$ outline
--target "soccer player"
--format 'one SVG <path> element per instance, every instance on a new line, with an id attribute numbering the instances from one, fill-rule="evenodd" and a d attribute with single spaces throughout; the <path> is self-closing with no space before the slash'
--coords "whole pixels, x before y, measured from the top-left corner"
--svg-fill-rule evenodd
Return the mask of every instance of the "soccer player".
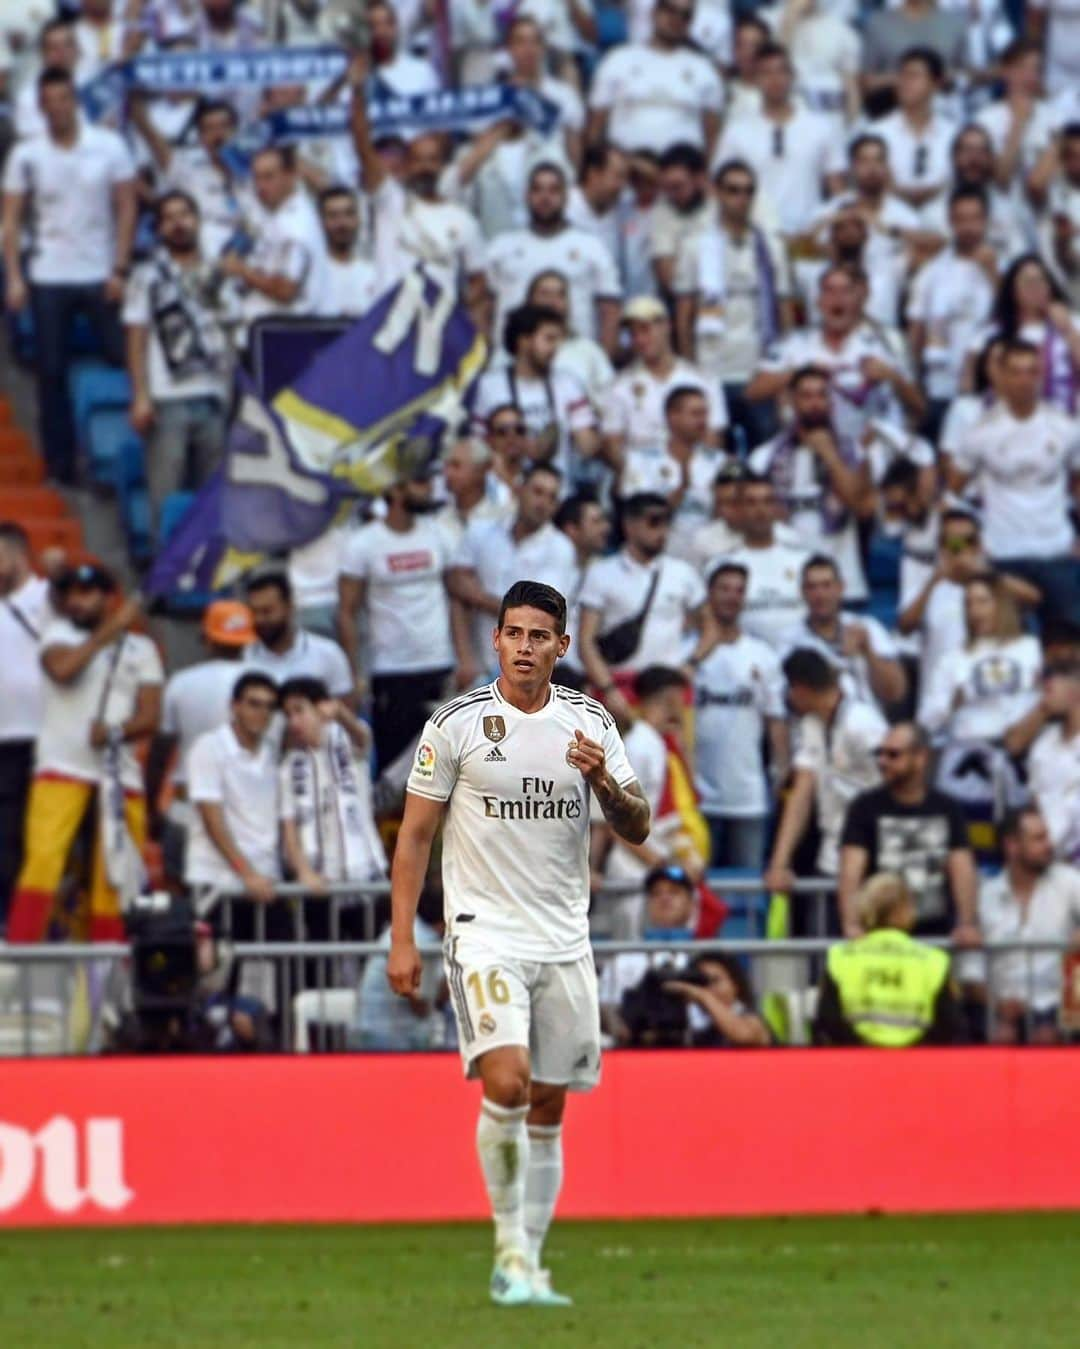
<path id="1" fill-rule="evenodd" d="M 556 662 L 568 649 L 565 599 L 549 585 L 519 580 L 504 594 L 492 640 L 501 671 L 496 681 L 441 706 L 426 724 L 415 756 L 392 872 L 392 934 L 387 976 L 398 995 L 411 996 L 421 978 L 421 959 L 413 938 L 414 919 L 435 833 L 445 814 L 443 853 L 447 970 L 466 1073 L 484 1084 L 476 1146 L 494 1217 L 496 1250 L 490 1297 L 499 1305 L 567 1305 L 571 1300 L 554 1292 L 539 1259 L 562 1179 L 561 1127 L 567 1090 L 589 1090 L 598 1081 L 600 1060 L 597 984 L 588 938 L 590 794 L 620 837 L 641 844 L 649 832 L 649 811 L 611 715 L 596 700 L 550 681 Z"/>

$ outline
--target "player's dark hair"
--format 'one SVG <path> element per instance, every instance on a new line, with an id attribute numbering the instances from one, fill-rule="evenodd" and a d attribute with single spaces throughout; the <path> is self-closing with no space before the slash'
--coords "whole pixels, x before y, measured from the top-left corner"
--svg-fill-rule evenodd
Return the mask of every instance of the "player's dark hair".
<path id="1" fill-rule="evenodd" d="M 839 670 L 817 650 L 806 647 L 800 647 L 792 651 L 785 659 L 782 666 L 784 675 L 789 685 L 804 687 L 816 692 L 823 692 L 836 687 L 839 680 Z"/>
<path id="2" fill-rule="evenodd" d="M 38 37 L 38 49 L 43 50 L 46 39 L 55 32 L 63 30 L 74 37 L 75 29 L 73 22 L 66 18 L 53 18 L 42 25 Z"/>
<path id="3" fill-rule="evenodd" d="M 606 170 L 613 154 L 621 155 L 625 153 L 609 142 L 598 142 L 588 146 L 584 152 L 578 181 L 583 184 L 592 172 Z"/>
<path id="4" fill-rule="evenodd" d="M 1063 126 L 1060 133 L 1062 140 L 1071 140 L 1080 139 L 1080 122 L 1074 121 L 1070 121 Z"/>
<path id="5" fill-rule="evenodd" d="M 514 583 L 506 592 L 501 601 L 497 626 L 502 627 L 508 610 L 517 607 L 532 607 L 547 614 L 554 620 L 557 636 L 565 633 L 567 616 L 566 601 L 563 595 L 553 587 L 539 582 L 522 580 Z"/>
<path id="6" fill-rule="evenodd" d="M 274 143 L 263 147 L 257 150 L 252 157 L 252 167 L 257 159 L 272 155 L 278 158 L 280 168 L 286 172 L 293 172 L 296 168 L 296 147 L 290 144 Z"/>
<path id="7" fill-rule="evenodd" d="M 300 698 L 315 704 L 326 701 L 331 697 L 325 682 L 312 676 L 295 676 L 284 681 L 278 690 L 279 704 L 283 707 L 289 697 Z"/>
<path id="8" fill-rule="evenodd" d="M 278 689 L 274 680 L 268 675 L 260 671 L 247 671 L 239 677 L 232 689 L 232 702 L 239 702 L 249 689 L 262 688 L 277 697 Z"/>
<path id="9" fill-rule="evenodd" d="M 683 672 L 673 667 L 656 664 L 648 666 L 637 675 L 635 682 L 635 690 L 639 700 L 644 701 L 672 688 L 688 688 L 689 681 Z"/>
<path id="10" fill-rule="evenodd" d="M 741 479 L 744 488 L 763 485 L 775 490 L 775 485 L 771 478 L 766 474 L 761 473 L 748 470 Z"/>
<path id="11" fill-rule="evenodd" d="M 734 31 L 747 27 L 754 27 L 767 40 L 771 40 L 772 31 L 768 25 L 755 13 L 743 11 L 734 21 Z"/>
<path id="12" fill-rule="evenodd" d="M 1028 38 L 1019 37 L 1013 39 L 1001 52 L 999 58 L 1000 64 L 1005 67 L 1015 64 L 1029 56 L 1041 56 L 1042 50 L 1041 45 Z"/>
<path id="13" fill-rule="evenodd" d="M 529 173 L 527 181 L 527 191 L 531 190 L 538 175 L 543 172 L 551 173 L 558 177 L 565 191 L 568 182 L 566 170 L 558 163 L 552 160 L 545 160 L 533 166 Z"/>
<path id="14" fill-rule="evenodd" d="M 257 591 L 272 587 L 278 590 L 283 600 L 290 603 L 294 597 L 291 583 L 287 573 L 281 570 L 269 570 L 253 574 L 245 583 L 245 598 L 249 598 Z"/>
<path id="15" fill-rule="evenodd" d="M 527 303 L 519 306 L 509 312 L 505 320 L 503 342 L 505 351 L 512 357 L 516 356 L 519 341 L 534 334 L 543 326 L 549 324 L 557 325 L 561 329 L 565 329 L 566 323 L 564 317 L 554 309 L 547 306 Z"/>
<path id="16" fill-rule="evenodd" d="M 834 558 L 823 553 L 817 553 L 811 555 L 805 562 L 801 569 L 801 580 L 805 581 L 809 571 L 824 568 L 829 569 L 838 580 L 841 574 L 837 563 Z"/>
<path id="17" fill-rule="evenodd" d="M 691 385 L 678 385 L 665 396 L 663 408 L 665 419 L 673 412 L 678 410 L 679 406 L 689 398 L 694 397 L 706 398 L 706 393 L 702 388 Z"/>
<path id="18" fill-rule="evenodd" d="M 979 533 L 979 520 L 972 510 L 959 506 L 954 506 L 946 509 L 940 515 L 940 526 L 941 530 L 950 522 L 961 522 L 975 527 Z"/>
<path id="19" fill-rule="evenodd" d="M 557 482 L 561 482 L 563 476 L 561 470 L 549 461 L 537 461 L 532 463 L 527 467 L 522 475 L 521 482 L 522 487 L 539 474 L 546 474 L 554 478 Z"/>
<path id="20" fill-rule="evenodd" d="M 1021 326 L 1019 308 L 1016 296 L 1016 280 L 1021 269 L 1031 264 L 1037 265 L 1043 274 L 1052 300 L 1060 303 L 1067 301 L 1063 289 L 1038 253 L 1027 252 L 1014 259 L 1007 269 L 999 284 L 994 310 L 991 318 L 1004 338 L 1013 339 L 1017 337 Z"/>
<path id="21" fill-rule="evenodd" d="M 1041 813 L 1037 805 L 1032 803 L 1024 806 L 1008 809 L 1005 813 L 997 828 L 998 836 L 1002 840 L 1019 837 L 1024 819 L 1034 816 L 1041 819 Z"/>
<path id="22" fill-rule="evenodd" d="M 537 273 L 532 279 L 526 293 L 526 303 L 535 303 L 533 297 L 538 286 L 544 282 L 553 278 L 557 280 L 569 296 L 570 286 L 567 276 L 560 270 L 552 268 Z"/>
<path id="23" fill-rule="evenodd" d="M 669 147 L 660 157 L 659 164 L 661 170 L 672 168 L 683 168 L 694 174 L 703 173 L 707 166 L 706 158 L 702 150 L 697 146 L 687 142 L 679 142 Z"/>

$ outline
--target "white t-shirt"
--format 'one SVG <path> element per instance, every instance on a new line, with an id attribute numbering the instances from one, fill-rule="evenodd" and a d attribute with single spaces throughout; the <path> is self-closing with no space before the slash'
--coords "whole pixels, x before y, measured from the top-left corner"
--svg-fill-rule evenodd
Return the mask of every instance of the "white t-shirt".
<path id="1" fill-rule="evenodd" d="M 801 542 L 812 552 L 823 552 L 835 560 L 843 578 L 845 593 L 849 600 L 861 601 L 867 598 L 868 593 L 860 552 L 857 521 L 850 511 L 838 530 L 828 532 L 823 511 L 828 489 L 819 476 L 817 455 L 800 444 L 793 452 L 790 488 L 782 487 L 779 494 L 788 510 L 790 523 L 799 534 Z M 782 437 L 778 437 L 752 451 L 748 461 L 752 470 L 767 477 L 773 477 L 773 468 Z M 858 464 L 864 462 L 863 452 L 857 444 L 854 448 Z"/>
<path id="2" fill-rule="evenodd" d="M 1007 640 L 983 639 L 952 652 L 948 661 L 939 664 L 930 671 L 930 685 L 920 711 L 920 719 L 932 733 L 943 732 L 954 741 L 997 741 L 1036 705 L 1041 695 L 1042 653 L 1038 640 L 1030 635 Z"/>
<path id="3" fill-rule="evenodd" d="M 324 266 L 324 288 L 318 311 L 321 315 L 356 317 L 362 316 L 373 306 L 385 289 L 385 283 L 381 282 L 376 267 L 367 259 L 356 257 L 344 262 L 328 255 Z"/>
<path id="4" fill-rule="evenodd" d="M 906 355 L 901 343 L 893 344 L 886 329 L 869 322 L 862 322 L 835 346 L 827 341 L 823 330 L 815 326 L 792 331 L 771 346 L 757 367 L 764 372 L 794 371 L 805 364 L 819 366 L 830 374 L 837 429 L 854 439 L 860 438 L 871 420 L 881 420 L 906 425 L 903 411 L 891 387 L 884 382 L 872 383 L 863 375 L 862 364 L 867 357 L 874 357 L 904 374 L 909 374 Z"/>
<path id="5" fill-rule="evenodd" d="M 567 536 L 550 523 L 517 541 L 513 538 L 514 520 L 500 521 L 478 520 L 467 525 L 453 565 L 473 569 L 484 591 L 499 599 L 518 580 L 529 579 L 553 586 L 569 601 L 577 588 L 578 567 L 575 549 Z M 471 619 L 473 649 L 482 670 L 491 667 L 495 660 L 491 639 L 495 618 L 489 613 L 476 612 Z"/>
<path id="6" fill-rule="evenodd" d="M 122 315 L 123 325 L 147 328 L 147 377 L 150 396 L 155 402 L 201 398 L 211 398 L 221 402 L 227 401 L 231 383 L 230 376 L 223 368 L 221 374 L 209 371 L 177 376 L 171 371 L 161 341 L 159 327 L 154 317 L 154 302 L 157 289 L 164 279 L 162 268 L 154 258 L 136 266 L 126 287 Z M 215 324 L 215 316 L 199 301 L 191 303 L 191 313 L 201 332 L 208 324 Z M 214 351 L 227 350 L 227 340 L 219 327 L 214 340 Z M 170 272 L 183 279 L 183 270 L 170 263 Z M 172 295 L 175 282 L 170 279 L 169 290 Z"/>
<path id="7" fill-rule="evenodd" d="M 1026 419 L 1015 418 L 1004 404 L 996 404 L 986 414 L 957 446 L 952 458 L 955 467 L 974 478 L 974 485 L 982 500 L 984 537 L 987 551 L 995 561 L 1024 556 L 1045 558 L 1065 556 L 1070 552 L 1075 536 L 1068 516 L 1070 475 L 1080 472 L 1080 433 L 1076 421 L 1050 405 L 1042 404 Z"/>
<path id="8" fill-rule="evenodd" d="M 563 476 L 563 492 L 572 491 L 576 457 L 571 437 L 574 433 L 595 428 L 596 418 L 585 388 L 574 374 L 553 366 L 546 379 L 517 376 L 510 364 L 486 370 L 476 385 L 473 408 L 476 434 L 481 435 L 488 415 L 498 407 L 511 403 L 519 409 L 530 436 L 538 436 L 552 425 L 559 431 L 557 448 L 550 461 Z"/>
<path id="9" fill-rule="evenodd" d="M 716 381 L 707 380 L 695 365 L 681 357 L 676 359 L 669 374 L 659 378 L 638 361 L 618 375 L 605 403 L 601 427 L 605 435 L 625 437 L 627 449 L 654 449 L 665 445 L 668 437 L 664 408 L 666 398 L 675 388 L 690 387 L 704 394 L 708 402 L 708 423 L 711 431 L 719 432 L 728 426 L 728 412 L 723 390 Z"/>
<path id="10" fill-rule="evenodd" d="M 170 676 L 165 686 L 160 730 L 163 734 L 177 738 L 176 768 L 173 777 L 174 784 L 186 783 L 188 756 L 196 740 L 206 732 L 215 730 L 228 721 L 235 685 L 245 671 L 240 663 L 223 659 L 213 659 L 193 665 Z"/>
<path id="11" fill-rule="evenodd" d="M 341 565 L 342 575 L 365 581 L 371 651 L 371 670 L 376 676 L 446 669 L 453 664 L 448 599 L 443 578 L 451 559 L 450 543 L 444 531 L 433 521 L 417 518 L 407 532 L 392 530 L 384 521 L 375 520 L 352 533 L 344 547 Z"/>
<path id="12" fill-rule="evenodd" d="M 982 880 L 978 900 L 979 921 L 985 941 L 1008 943 L 1070 942 L 1080 925 L 1080 870 L 1056 862 L 1038 877 L 1027 904 L 1022 905 L 1014 898 L 1007 872 Z M 988 957 L 988 979 L 994 1000 L 1015 999 L 1038 1012 L 1052 1012 L 1062 1004 L 1062 952 L 1054 951 L 1029 952 L 1017 950 Z"/>
<path id="13" fill-rule="evenodd" d="M 688 464 L 686 488 L 672 518 L 667 550 L 671 555 L 690 561 L 696 535 L 711 519 L 715 480 L 727 456 L 717 448 L 698 446 L 691 453 Z M 669 496 L 683 485 L 683 467 L 662 444 L 657 446 L 632 448 L 627 451 L 619 484 L 619 494 L 625 498 L 644 491 Z"/>
<path id="14" fill-rule="evenodd" d="M 713 159 L 713 172 L 729 159 L 745 160 L 756 173 L 759 190 L 767 195 L 779 211 L 780 227 L 784 234 L 797 234 L 806 230 L 825 196 L 825 180 L 828 175 L 844 173 L 846 168 L 843 140 L 837 133 L 834 119 L 796 106 L 793 116 L 787 122 L 775 122 L 760 112 L 751 113 L 728 123 Z"/>
<path id="15" fill-rule="evenodd" d="M 570 299 L 569 329 L 576 335 L 595 339 L 597 335 L 596 301 L 600 299 L 621 299 L 621 289 L 614 261 L 604 246 L 594 235 L 569 226 L 554 235 L 544 236 L 529 229 L 509 231 L 491 240 L 487 249 L 485 267 L 488 283 L 495 296 L 496 308 L 493 330 L 497 340 L 502 338 L 507 313 L 524 301 L 530 284 L 539 273 L 550 270 L 559 271 L 567 279 Z"/>
<path id="16" fill-rule="evenodd" d="M 454 284 L 459 284 L 467 277 L 483 269 L 484 247 L 479 224 L 469 211 L 457 203 L 448 201 L 431 202 L 422 200 L 393 178 L 387 177 L 371 198 L 374 215 L 375 242 L 374 255 L 377 274 L 387 286 L 400 278 L 419 261 Z"/>
<path id="17" fill-rule="evenodd" d="M 315 848 L 305 852 L 305 858 L 323 876 L 332 881 L 351 880 L 369 882 L 386 876 L 386 858 L 373 817 L 370 774 L 367 763 L 361 759 L 353 763 L 357 792 L 344 816 L 335 771 L 325 731 L 322 743 L 316 748 L 295 748 L 287 751 L 278 769 L 278 811 L 280 820 L 296 822 L 302 851 L 312 839 Z M 343 828 L 348 830 L 347 838 L 354 854 L 351 860 Z"/>
<path id="18" fill-rule="evenodd" d="M 255 217 L 255 238 L 247 262 L 255 270 L 299 283 L 299 289 L 293 301 L 284 305 L 253 289 L 244 292 L 242 308 L 245 320 L 249 323 L 262 316 L 274 313 L 316 314 L 325 289 L 324 271 L 326 260 L 325 240 L 315 207 L 299 187 L 272 212 L 259 205 Z"/>
<path id="19" fill-rule="evenodd" d="M 1045 727 L 1032 747 L 1028 759 L 1028 781 L 1033 796 L 1045 820 L 1057 855 L 1080 864 L 1080 735 L 1066 736 L 1066 728 L 1062 723 Z"/>
<path id="20" fill-rule="evenodd" d="M 348 662 L 340 646 L 334 640 L 297 628 L 292 645 L 283 653 L 273 652 L 257 640 L 245 649 L 243 660 L 244 669 L 262 671 L 279 685 L 294 677 L 311 677 L 322 680 L 332 697 L 349 697 L 353 691 L 353 679 Z"/>
<path id="21" fill-rule="evenodd" d="M 887 146 L 890 170 L 894 185 L 900 190 L 922 190 L 933 188 L 942 193 L 951 178 L 951 147 L 958 129 L 956 123 L 935 113 L 924 128 L 917 130 L 911 126 L 901 110 L 897 110 L 870 122 L 867 129 L 884 140 Z"/>
<path id="22" fill-rule="evenodd" d="M 637 616 L 643 608 L 653 576 L 659 571 L 659 577 L 636 651 L 626 660 L 613 666 L 613 672 L 638 671 L 655 664 L 677 666 L 690 655 L 697 641 L 697 635 L 687 628 L 687 618 L 706 601 L 706 590 L 700 575 L 687 563 L 678 558 L 662 555 L 646 564 L 639 563 L 624 549 L 617 554 L 594 561 L 586 573 L 580 597 L 581 607 L 596 610 L 600 616 L 599 635 L 603 635 L 620 624 Z"/>
<path id="23" fill-rule="evenodd" d="M 661 155 L 675 143 L 688 143 L 704 148 L 703 113 L 720 113 L 723 105 L 723 85 L 714 65 L 704 56 L 686 47 L 667 52 L 648 45 L 626 44 L 615 47 L 603 57 L 595 73 L 589 96 L 589 107 L 609 113 L 608 138 L 624 151 L 649 150 Z"/>
<path id="24" fill-rule="evenodd" d="M 742 624 L 745 631 L 775 647 L 780 645 L 784 633 L 805 615 L 806 609 L 802 595 L 801 580 L 802 569 L 810 554 L 806 549 L 778 541 L 765 548 L 742 546 L 731 551 L 727 557 L 749 569 Z M 717 556 L 706 565 L 705 572 L 710 573 L 719 560 Z"/>
<path id="25" fill-rule="evenodd" d="M 922 356 L 927 393 L 933 399 L 950 399 L 956 396 L 965 361 L 975 333 L 988 318 L 994 305 L 995 289 L 985 271 L 977 262 L 959 256 L 950 247 L 922 267 L 912 281 L 907 310 L 909 320 L 925 324 L 926 337 Z"/>
<path id="26" fill-rule="evenodd" d="M 567 763 L 566 752 L 576 729 L 603 745 L 609 773 L 622 788 L 635 778 L 612 716 L 591 697 L 554 685 L 544 708 L 524 715 L 504 699 L 496 682 L 442 706 L 424 726 L 407 789 L 417 795 L 448 803 L 443 829 L 443 880 L 450 951 L 461 940 L 519 961 L 571 962 L 588 954 L 590 790 L 581 773 Z"/>
<path id="27" fill-rule="evenodd" d="M 210 259 L 219 257 L 236 231 L 242 219 L 242 193 L 236 180 L 219 166 L 201 145 L 172 148 L 169 164 L 161 179 L 161 190 L 184 190 L 194 198 L 199 208 L 200 244 L 204 256 Z"/>
<path id="28" fill-rule="evenodd" d="M 847 810 L 855 796 L 878 785 L 880 779 L 874 752 L 887 734 L 888 724 L 874 705 L 853 700 L 845 696 L 841 700 L 829 727 L 817 716 L 804 716 L 797 724 L 793 767 L 814 772 L 821 842 L 817 860 L 818 871 L 825 875 L 835 875 L 839 867 L 838 844 Z"/>
<path id="29" fill-rule="evenodd" d="M 220 804 L 231 837 L 248 864 L 259 874 L 275 879 L 280 878 L 277 764 L 267 736 L 254 752 L 242 747 L 230 723 L 201 735 L 192 746 L 187 762 L 188 792 L 192 803 Z M 185 879 L 188 884 L 237 886 L 238 877 L 207 834 L 199 811 L 192 812 L 185 861 Z"/>
<path id="30" fill-rule="evenodd" d="M 40 729 L 43 707 L 43 682 L 45 677 L 40 664 L 40 637 L 56 617 L 50 602 L 50 584 L 46 579 L 31 575 L 18 589 L 0 599 L 0 650 L 4 653 L 0 666 L 0 743 L 35 740 Z"/>
<path id="31" fill-rule="evenodd" d="M 946 579 L 940 579 L 935 585 L 926 606 L 920 631 L 921 639 L 918 720 L 924 724 L 935 671 L 943 667 L 952 655 L 962 649 L 966 641 L 964 587 Z"/>
<path id="32" fill-rule="evenodd" d="M 776 301 L 790 294 L 791 287 L 786 255 L 772 236 L 747 232 L 739 242 L 717 227 L 704 230 L 680 253 L 674 283 L 676 294 L 697 294 L 699 303 L 695 342 L 700 366 L 714 378 L 728 383 L 748 381 L 770 337 L 763 324 L 763 291 L 771 284 Z M 766 271 L 761 250 L 762 239 L 771 265 L 771 275 Z"/>
<path id="33" fill-rule="evenodd" d="M 35 770 L 38 774 L 48 773 L 87 782 L 99 782 L 104 764 L 104 751 L 90 747 L 90 724 L 99 719 L 112 727 L 123 725 L 135 712 L 140 688 L 161 685 L 164 677 L 161 660 L 154 642 L 144 635 L 128 633 L 108 647 L 98 651 L 76 679 L 63 685 L 45 675 L 42 723 L 37 743 Z M 82 646 L 90 634 L 63 617 L 50 624 L 42 634 L 41 649 Z M 141 791 L 143 775 L 130 745 L 125 742 L 120 751 L 120 779 L 126 791 Z"/>
<path id="34" fill-rule="evenodd" d="M 29 197 L 32 245 L 29 267 L 29 280 L 41 284 L 97 284 L 106 281 L 114 265 L 115 224 L 112 197 L 114 187 L 134 179 L 135 167 L 124 141 L 115 132 L 80 121 L 77 139 L 69 148 L 56 144 L 47 133 L 17 142 L 4 167 L 3 191 Z"/>
<path id="35" fill-rule="evenodd" d="M 780 644 L 780 659 L 784 660 L 790 652 L 798 648 L 808 648 L 816 650 L 841 672 L 841 685 L 846 695 L 864 702 L 877 703 L 876 695 L 872 691 L 868 658 L 860 654 L 854 658 L 844 655 L 841 642 L 834 643 L 827 641 L 804 621 L 785 633 Z M 840 615 L 840 635 L 846 628 L 856 625 L 866 629 L 872 653 L 880 659 L 897 660 L 899 655 L 895 639 L 878 620 L 866 613 L 851 617 Z"/>
<path id="36" fill-rule="evenodd" d="M 765 719 L 785 717 L 784 680 L 777 655 L 767 643 L 742 632 L 734 642 L 717 644 L 697 669 L 694 682 L 695 729 L 695 777 L 702 811 L 707 815 L 742 818 L 764 817 L 768 809 L 768 793 L 761 750 Z"/>

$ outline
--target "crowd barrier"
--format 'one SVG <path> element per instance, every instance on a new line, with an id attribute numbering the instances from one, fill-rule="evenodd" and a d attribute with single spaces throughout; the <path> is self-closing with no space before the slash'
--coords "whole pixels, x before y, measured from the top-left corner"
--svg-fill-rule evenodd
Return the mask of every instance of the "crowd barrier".
<path id="1" fill-rule="evenodd" d="M 873 1212 L 933 1212 L 1080 1207 L 1080 1169 L 1070 1163 L 1080 1131 L 1080 1054 L 1054 1049 L 949 1049 L 905 1051 L 623 1051 L 605 1056 L 601 1088 L 569 1103 L 566 1127 L 567 1172 L 560 1215 L 571 1219 Z M 6 1064 L 0 1111 L 0 1227 L 217 1222 L 363 1222 L 483 1219 L 488 1214 L 473 1147 L 479 1088 L 463 1082 L 455 1056 L 419 1055 L 28 1061 Z"/>

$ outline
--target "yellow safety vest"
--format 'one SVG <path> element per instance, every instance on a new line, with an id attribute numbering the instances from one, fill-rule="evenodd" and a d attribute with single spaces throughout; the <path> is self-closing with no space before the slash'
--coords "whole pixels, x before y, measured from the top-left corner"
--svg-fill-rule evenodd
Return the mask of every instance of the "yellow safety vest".
<path id="1" fill-rule="evenodd" d="M 827 968 L 838 989 L 844 1016 L 862 1041 L 878 1047 L 906 1047 L 921 1040 L 933 1022 L 935 1003 L 949 973 L 949 956 L 945 951 L 917 942 L 906 933 L 895 929 L 881 929 L 849 942 L 836 945 L 828 953 Z"/>

